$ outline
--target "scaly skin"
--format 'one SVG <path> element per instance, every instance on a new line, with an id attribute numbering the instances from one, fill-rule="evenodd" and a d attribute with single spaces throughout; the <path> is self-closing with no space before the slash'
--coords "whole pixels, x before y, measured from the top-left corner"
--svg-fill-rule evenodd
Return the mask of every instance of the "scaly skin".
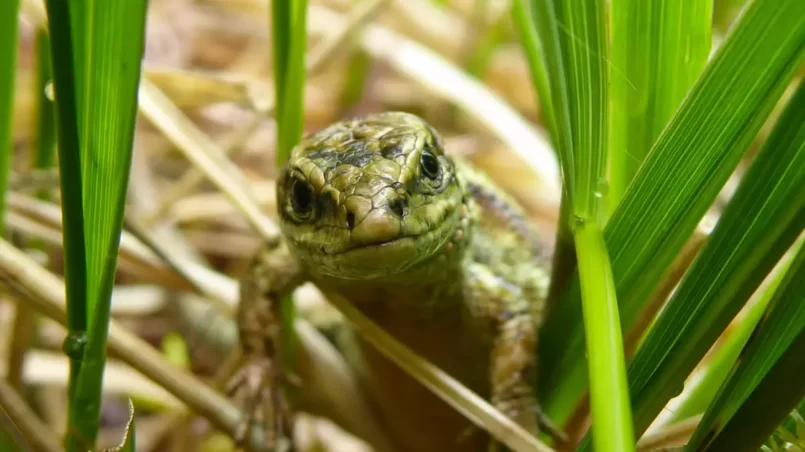
<path id="1" fill-rule="evenodd" d="M 274 350 L 279 337 L 277 300 L 308 280 L 325 290 L 345 296 L 365 315 L 423 357 L 460 381 L 528 430 L 538 433 L 538 407 L 532 387 L 536 377 L 536 343 L 548 278 L 543 248 L 528 228 L 523 212 L 488 180 L 462 161 L 453 161 L 445 155 L 437 133 L 422 119 L 406 113 L 384 113 L 337 123 L 300 141 L 278 178 L 277 203 L 283 238 L 259 251 L 242 286 L 238 320 L 242 347 L 248 362 L 234 382 L 252 403 L 247 410 L 268 400 L 273 408 L 274 432 L 288 436 L 290 423 L 282 399 L 275 389 L 281 384 L 282 364 Z M 488 448 L 490 438 L 355 335 L 344 333 L 340 347 L 365 386 L 381 423 L 399 451 L 480 451 Z"/>

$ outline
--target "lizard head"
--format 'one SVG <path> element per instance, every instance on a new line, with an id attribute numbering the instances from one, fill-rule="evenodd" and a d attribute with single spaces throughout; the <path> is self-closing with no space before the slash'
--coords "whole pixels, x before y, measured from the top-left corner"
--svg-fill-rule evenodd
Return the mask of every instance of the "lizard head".
<path id="1" fill-rule="evenodd" d="M 469 221 L 463 188 L 452 161 L 445 154 L 440 139 L 434 129 L 419 117 L 408 113 L 390 112 L 342 121 L 304 138 L 293 150 L 278 179 L 277 204 L 281 227 L 293 253 L 310 272 L 345 279 L 373 279 L 401 274 L 426 261 L 445 260 L 460 253 L 467 238 Z"/>

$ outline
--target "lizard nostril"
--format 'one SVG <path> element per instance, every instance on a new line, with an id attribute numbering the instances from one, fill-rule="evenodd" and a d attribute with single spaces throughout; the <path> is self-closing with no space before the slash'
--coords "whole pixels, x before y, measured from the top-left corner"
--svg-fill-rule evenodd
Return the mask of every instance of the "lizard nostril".
<path id="1" fill-rule="evenodd" d="M 346 216 L 346 220 L 347 228 L 351 230 L 354 228 L 355 224 L 355 214 L 351 212 L 348 212 Z"/>
<path id="2" fill-rule="evenodd" d="M 404 200 L 400 198 L 397 198 L 389 201 L 388 206 L 389 210 L 401 218 L 406 214 L 406 208 Z"/>

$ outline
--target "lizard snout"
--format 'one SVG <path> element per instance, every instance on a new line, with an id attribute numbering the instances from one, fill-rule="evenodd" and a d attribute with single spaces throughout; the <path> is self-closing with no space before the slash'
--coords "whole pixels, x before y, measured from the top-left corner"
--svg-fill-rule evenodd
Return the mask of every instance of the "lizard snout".
<path id="1" fill-rule="evenodd" d="M 361 215 L 360 206 L 356 204 L 353 208 L 347 203 L 346 223 L 350 233 L 350 239 L 355 245 L 362 246 L 387 242 L 399 238 L 402 230 L 402 220 L 407 212 L 407 197 L 404 193 L 392 192 L 386 192 L 381 202 L 376 202 L 376 206 Z"/>

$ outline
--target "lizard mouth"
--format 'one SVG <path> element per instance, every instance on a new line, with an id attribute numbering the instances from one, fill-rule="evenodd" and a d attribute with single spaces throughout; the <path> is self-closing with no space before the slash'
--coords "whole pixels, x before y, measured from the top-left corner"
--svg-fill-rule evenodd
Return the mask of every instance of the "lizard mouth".
<path id="1" fill-rule="evenodd" d="M 309 253 L 306 260 L 313 263 L 312 267 L 318 273 L 342 279 L 363 280 L 376 278 L 401 273 L 441 252 L 450 240 L 455 225 L 451 220 L 446 219 L 433 228 L 422 233 L 413 235 L 404 235 L 386 241 L 358 246 L 335 252 L 327 252 L 323 248 L 316 252 Z"/>

